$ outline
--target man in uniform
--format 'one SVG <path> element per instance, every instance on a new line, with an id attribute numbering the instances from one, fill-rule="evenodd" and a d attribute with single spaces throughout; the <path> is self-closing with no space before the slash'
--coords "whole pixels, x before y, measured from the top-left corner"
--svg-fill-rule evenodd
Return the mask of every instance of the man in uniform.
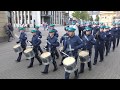
<path id="1" fill-rule="evenodd" d="M 39 26 L 34 27 L 36 28 L 36 34 L 40 37 L 38 38 L 42 38 L 42 35 L 40 31 L 39 30 Z M 43 52 L 40 46 L 39 45 L 38 49 L 42 55 Z"/>
<path id="2" fill-rule="evenodd" d="M 117 26 L 116 30 L 117 28 L 117 33 L 116 37 L 117 41 L 116 39 L 117 43 L 117 47 L 119 45 L 120 33 L 120 22 L 117 23 Z"/>
<path id="3" fill-rule="evenodd" d="M 33 33 L 32 41 L 30 41 L 33 47 L 33 50 L 35 54 L 35 57 L 38 61 L 40 64 L 38 65 L 42 65 L 42 62 L 39 56 L 38 55 L 38 47 L 40 46 L 41 42 L 40 38 L 39 37 L 36 33 L 36 30 L 31 30 L 32 35 Z M 31 61 L 29 66 L 27 67 L 29 68 L 33 67 L 34 57 L 30 59 L 32 60 Z"/>
<path id="4" fill-rule="evenodd" d="M 69 36 L 68 35 L 68 30 L 69 26 L 66 26 L 65 29 L 66 33 L 60 38 L 60 44 L 64 43 L 63 44 L 63 46 L 64 46 Z M 65 58 L 65 57 L 61 52 L 62 58 L 60 66 L 64 65 L 62 64 L 64 63 L 62 63 Z"/>
<path id="5" fill-rule="evenodd" d="M 16 44 L 20 43 L 22 48 L 23 48 L 23 51 L 26 49 L 27 43 L 26 45 L 27 36 L 25 32 L 25 29 L 24 28 L 20 28 L 20 34 L 19 41 L 15 43 L 18 43 Z M 19 55 L 16 61 L 19 62 L 21 61 L 22 53 L 23 52 L 20 53 L 19 54 Z"/>
<path id="6" fill-rule="evenodd" d="M 94 37 L 91 33 L 91 29 L 92 30 L 90 27 L 86 27 L 85 30 L 86 30 L 86 34 L 84 35 L 82 39 L 84 44 L 83 49 L 84 50 L 88 50 L 89 52 L 89 58 L 88 65 L 90 71 L 92 67 L 91 64 L 91 60 L 92 50 L 92 46 L 95 45 L 96 42 Z M 80 67 L 81 65 L 80 70 L 79 74 L 84 72 L 84 65 L 86 64 L 81 62 L 81 63 Z"/>
<path id="7" fill-rule="evenodd" d="M 47 52 L 48 50 L 51 54 L 52 58 L 53 61 L 52 61 L 54 68 L 53 72 L 54 70 L 55 72 L 58 68 L 57 69 L 57 64 L 55 60 L 56 47 L 60 46 L 59 45 L 59 43 L 57 37 L 54 35 L 55 31 L 54 29 L 50 30 L 49 31 L 49 36 L 47 38 L 47 46 L 44 47 L 47 48 Z M 45 74 L 48 74 L 49 65 L 50 64 L 46 65 L 44 71 L 41 73 Z"/>
<path id="8" fill-rule="evenodd" d="M 93 35 L 95 35 L 99 30 L 100 29 L 98 21 L 97 23 L 96 21 L 95 26 L 93 29 Z"/>
<path id="9" fill-rule="evenodd" d="M 75 28 L 71 27 L 69 28 L 68 29 L 68 33 L 69 37 L 67 41 L 64 46 L 63 52 L 67 52 L 65 53 L 69 55 L 69 56 L 73 56 L 75 59 L 77 64 L 78 53 L 78 49 L 81 49 L 83 47 L 83 43 L 79 36 L 76 36 L 74 32 L 75 30 Z M 70 73 L 66 71 L 65 72 L 65 79 L 69 79 Z M 79 75 L 78 74 L 78 69 L 77 69 L 74 71 L 75 75 L 75 79 L 77 79 Z M 71 51 L 71 49 L 72 49 L 72 50 Z"/>
<path id="10" fill-rule="evenodd" d="M 95 35 L 96 42 L 95 47 L 95 54 L 93 66 L 94 65 L 98 64 L 97 63 L 98 56 L 100 53 L 100 61 L 98 62 L 102 62 L 104 59 L 104 44 L 106 36 L 104 32 L 104 31 L 103 27 L 100 27 L 100 31 L 98 31 Z"/>
<path id="11" fill-rule="evenodd" d="M 103 29 L 105 28 L 104 33 L 105 31 L 106 36 L 105 43 L 104 52 L 105 50 L 106 48 L 106 57 L 108 55 L 110 48 L 111 38 L 111 34 L 110 27 L 108 26 L 103 27 L 105 26 L 100 26 L 104 28 Z M 113 47 L 113 49 L 114 49 L 114 48 Z"/>
<path id="12" fill-rule="evenodd" d="M 56 25 L 52 24 L 50 25 L 50 29 L 55 31 L 54 33 L 54 37 L 55 35 L 58 39 L 59 36 L 58 31 L 54 28 L 55 26 Z M 59 57 L 59 54 L 56 48 L 55 54 L 57 58 L 56 59 L 60 58 Z"/>
<path id="13" fill-rule="evenodd" d="M 111 37 L 109 50 L 110 52 L 111 45 L 113 42 L 113 48 L 112 48 L 114 52 L 115 48 L 116 40 L 116 36 L 117 32 L 116 25 L 117 24 L 113 23 L 113 26 L 110 31 L 111 33 Z"/>

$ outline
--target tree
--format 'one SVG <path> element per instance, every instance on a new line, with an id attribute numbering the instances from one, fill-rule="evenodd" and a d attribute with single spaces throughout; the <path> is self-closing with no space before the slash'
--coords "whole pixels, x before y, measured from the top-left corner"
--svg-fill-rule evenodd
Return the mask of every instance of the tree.
<path id="1" fill-rule="evenodd" d="M 91 21 L 93 21 L 93 17 L 91 15 L 89 19 Z"/>
<path id="2" fill-rule="evenodd" d="M 89 18 L 89 15 L 87 11 L 74 11 L 72 14 L 72 16 L 79 20 L 81 19 L 84 20 L 89 20 L 90 16 Z"/>
<path id="3" fill-rule="evenodd" d="M 99 21 L 99 16 L 97 14 L 96 17 L 95 21 Z"/>
<path id="4" fill-rule="evenodd" d="M 80 11 L 74 11 L 72 14 L 72 16 L 76 18 L 76 19 L 80 19 Z"/>

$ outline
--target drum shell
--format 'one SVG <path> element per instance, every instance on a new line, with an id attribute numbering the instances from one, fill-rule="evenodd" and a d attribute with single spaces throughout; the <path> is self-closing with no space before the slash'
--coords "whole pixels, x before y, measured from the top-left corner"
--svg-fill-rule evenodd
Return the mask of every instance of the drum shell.
<path id="1" fill-rule="evenodd" d="M 17 48 L 13 48 L 16 53 L 18 54 L 22 52 L 23 50 L 24 49 L 20 46 Z"/>
<path id="2" fill-rule="evenodd" d="M 42 61 L 43 64 L 46 65 L 47 65 L 51 62 L 52 58 L 53 57 L 49 56 L 45 58 L 40 57 Z"/>
<path id="3" fill-rule="evenodd" d="M 83 63 L 88 61 L 89 59 L 89 55 L 85 56 L 86 57 L 79 56 L 80 61 L 83 62 Z"/>
<path id="4" fill-rule="evenodd" d="M 79 55 L 80 62 L 84 63 L 88 61 L 89 59 L 89 54 L 87 56 L 83 56 L 85 57 Z M 79 50 L 79 51 L 78 55 L 81 51 L 83 51 L 85 50 Z M 86 50 L 84 51 L 86 52 L 90 53 L 88 52 L 90 51 Z"/>
<path id="5" fill-rule="evenodd" d="M 67 69 L 65 70 L 71 71 L 75 69 L 77 64 L 75 61 L 73 64 L 69 65 L 70 66 L 65 65 L 63 66 Z"/>
<path id="6" fill-rule="evenodd" d="M 31 59 L 31 58 L 35 57 L 35 54 L 33 50 L 27 53 L 24 52 L 24 56 L 25 55 L 27 59 Z"/>

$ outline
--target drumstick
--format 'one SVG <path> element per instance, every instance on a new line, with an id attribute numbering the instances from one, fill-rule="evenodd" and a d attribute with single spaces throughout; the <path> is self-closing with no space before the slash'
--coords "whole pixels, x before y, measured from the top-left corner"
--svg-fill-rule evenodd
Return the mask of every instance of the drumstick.
<path id="1" fill-rule="evenodd" d="M 69 55 L 65 54 L 67 53 L 61 52 L 62 53 L 67 56 L 69 57 Z"/>

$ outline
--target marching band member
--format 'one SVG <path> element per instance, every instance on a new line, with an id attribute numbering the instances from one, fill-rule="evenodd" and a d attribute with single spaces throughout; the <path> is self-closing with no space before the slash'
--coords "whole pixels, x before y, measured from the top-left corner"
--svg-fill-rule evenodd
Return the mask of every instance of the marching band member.
<path id="1" fill-rule="evenodd" d="M 112 50 L 114 51 L 116 46 L 115 47 L 116 41 L 116 36 L 117 32 L 116 25 L 117 24 L 113 23 L 113 26 L 110 31 L 111 33 L 111 37 L 109 50 L 110 52 L 111 45 L 113 42 L 113 46 Z"/>
<path id="2" fill-rule="evenodd" d="M 93 35 L 95 35 L 99 30 L 100 29 L 98 21 L 97 23 L 96 21 L 95 26 L 93 29 Z"/>
<path id="3" fill-rule="evenodd" d="M 91 61 L 92 49 L 92 45 L 95 45 L 96 42 L 94 37 L 91 33 L 91 29 L 92 30 L 90 27 L 86 27 L 85 30 L 86 30 L 86 34 L 84 35 L 82 39 L 84 44 L 83 49 L 84 50 L 88 50 L 89 52 L 89 57 L 90 55 L 89 59 L 88 63 L 87 63 L 90 71 L 92 67 L 91 65 Z M 80 67 L 80 71 L 79 74 L 84 72 L 84 67 L 85 63 L 81 63 Z"/>
<path id="4" fill-rule="evenodd" d="M 54 28 L 55 26 L 56 25 L 52 24 L 50 25 L 50 29 L 55 31 L 54 33 L 54 37 L 55 35 L 58 39 L 59 36 L 58 31 Z M 56 48 L 55 54 L 57 58 L 56 59 L 60 58 L 59 57 L 59 54 Z"/>
<path id="5" fill-rule="evenodd" d="M 42 38 L 42 35 L 40 31 L 39 30 L 39 26 L 35 26 L 36 32 L 36 34 L 40 37 L 38 38 Z M 40 46 L 39 45 L 38 49 L 42 55 L 43 52 Z"/>
<path id="6" fill-rule="evenodd" d="M 116 39 L 117 43 L 117 47 L 119 45 L 120 33 L 120 22 L 118 22 L 117 25 L 117 33 L 116 38 L 117 40 Z"/>
<path id="7" fill-rule="evenodd" d="M 23 51 L 26 49 L 27 43 L 26 45 L 27 36 L 25 32 L 25 29 L 23 28 L 21 28 L 19 29 L 21 33 L 20 34 L 19 41 L 15 43 L 18 43 L 16 44 L 20 43 L 22 48 L 23 48 Z M 19 55 L 16 61 L 19 62 L 21 61 L 22 53 L 23 52 L 20 53 L 19 54 Z"/>
<path id="8" fill-rule="evenodd" d="M 104 43 L 106 36 L 104 32 L 103 33 L 104 28 L 102 27 L 100 27 L 100 31 L 98 31 L 95 35 L 96 42 L 95 47 L 95 54 L 94 61 L 93 65 L 96 65 L 97 64 L 98 54 L 99 52 L 100 56 L 100 61 L 98 62 L 102 62 L 104 59 Z"/>
<path id="9" fill-rule="evenodd" d="M 56 30 L 51 29 L 53 30 L 49 30 L 49 36 L 47 38 L 47 42 L 48 40 L 47 44 L 48 45 L 44 47 L 48 49 L 46 50 L 52 53 L 51 54 L 53 62 L 52 61 L 54 68 L 53 72 L 54 70 L 55 72 L 58 68 L 57 69 L 57 64 L 55 60 L 56 47 L 60 46 L 59 45 L 59 43 L 57 37 L 54 35 L 55 31 Z M 48 74 L 49 65 L 50 64 L 46 65 L 44 71 L 41 73 L 45 74 Z M 48 42 L 49 42 L 49 43 L 48 44 Z"/>
<path id="10" fill-rule="evenodd" d="M 110 50 L 111 37 L 111 32 L 109 28 L 111 28 L 109 26 L 105 26 L 105 28 L 104 30 L 104 26 L 100 26 L 103 27 L 104 31 L 106 35 L 105 44 L 104 51 L 106 48 L 106 56 L 107 56 Z"/>
<path id="11" fill-rule="evenodd" d="M 32 41 L 30 41 L 33 47 L 33 52 L 34 50 L 35 56 L 35 57 L 39 62 L 41 66 L 42 64 L 42 62 L 39 56 L 38 55 L 38 48 L 41 43 L 41 41 L 39 37 L 36 33 L 36 30 L 31 30 L 32 35 L 33 33 Z M 32 60 L 31 61 L 29 66 L 27 67 L 29 68 L 33 67 L 34 57 L 30 59 Z"/>
<path id="12" fill-rule="evenodd" d="M 83 45 L 82 41 L 79 36 L 76 36 L 74 32 L 75 30 L 75 28 L 71 27 L 69 28 L 68 29 L 68 33 L 69 37 L 64 46 L 63 52 L 67 52 L 65 53 L 68 54 L 70 56 L 74 56 L 76 61 L 77 64 L 78 53 L 78 49 L 80 49 L 84 46 Z M 69 73 L 65 71 L 65 79 L 69 79 L 70 73 Z M 78 74 L 78 68 L 75 72 L 74 70 L 75 75 L 75 79 L 77 79 L 79 75 Z M 70 46 L 69 48 L 70 45 L 73 50 L 70 50 Z"/>
<path id="13" fill-rule="evenodd" d="M 68 35 L 68 30 L 69 26 L 66 26 L 65 29 L 66 33 L 60 38 L 60 43 L 64 43 L 63 44 L 64 47 L 65 43 L 67 40 L 69 36 Z M 65 58 L 65 57 L 61 52 L 62 58 L 60 66 L 64 65 L 62 64 L 64 63 L 62 63 Z"/>

